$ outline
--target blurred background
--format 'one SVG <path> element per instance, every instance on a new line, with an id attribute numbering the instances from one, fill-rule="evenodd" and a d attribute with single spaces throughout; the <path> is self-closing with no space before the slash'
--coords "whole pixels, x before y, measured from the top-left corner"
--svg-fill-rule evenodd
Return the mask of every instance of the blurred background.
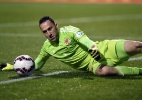
<path id="1" fill-rule="evenodd" d="M 141 3 L 142 1 L 142 0 L 0 0 L 0 1 L 9 2 L 72 2 L 76 3 L 76 2 L 80 3 L 84 2 L 82 3 Z"/>
<path id="2" fill-rule="evenodd" d="M 70 25 L 72 25 L 79 28 L 86 33 L 88 37 L 94 41 L 100 41 L 106 39 L 125 39 L 142 41 L 142 0 L 0 0 L 0 62 L 7 62 L 13 64 L 14 59 L 18 56 L 24 54 L 30 55 L 34 59 L 37 57 L 43 44 L 46 39 L 40 30 L 38 24 L 39 19 L 44 16 L 48 15 L 54 19 L 58 23 L 59 27 Z M 81 100 L 121 100 L 142 100 L 142 76 L 114 77 L 97 77 L 92 73 L 88 73 L 77 71 L 66 65 L 51 57 L 45 64 L 43 68 L 40 70 L 39 74 L 45 74 L 57 71 L 69 71 L 69 73 L 57 75 L 50 76 L 34 79 L 22 81 L 17 82 L 8 84 L 0 84 L 0 100 Z M 7 72 L 5 71 L 0 71 L 0 81 L 10 80 L 19 78 L 14 71 Z M 135 59 L 128 62 L 122 63 L 126 66 L 135 66 L 142 67 L 142 60 L 137 58 L 142 56 L 142 55 L 138 55 L 134 57 Z"/>

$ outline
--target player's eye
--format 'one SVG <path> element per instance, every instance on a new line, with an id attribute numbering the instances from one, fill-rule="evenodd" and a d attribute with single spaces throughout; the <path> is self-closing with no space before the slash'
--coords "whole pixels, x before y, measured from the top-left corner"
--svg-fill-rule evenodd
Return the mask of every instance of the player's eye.
<path id="1" fill-rule="evenodd" d="M 46 33 L 47 31 L 51 31 L 52 29 L 52 27 L 50 27 L 46 30 L 41 31 L 44 33 Z"/>
<path id="2" fill-rule="evenodd" d="M 44 33 L 45 33 L 48 31 L 46 30 L 41 31 Z"/>
<path id="3" fill-rule="evenodd" d="M 50 27 L 46 30 L 51 31 L 52 29 L 52 27 Z"/>

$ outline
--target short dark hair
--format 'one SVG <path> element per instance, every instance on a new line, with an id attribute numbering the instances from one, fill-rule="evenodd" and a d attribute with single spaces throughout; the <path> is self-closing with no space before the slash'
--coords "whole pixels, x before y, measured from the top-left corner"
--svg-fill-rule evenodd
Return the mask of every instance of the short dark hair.
<path id="1" fill-rule="evenodd" d="M 49 16 L 46 16 L 42 17 L 39 21 L 39 25 L 48 20 L 49 20 L 54 24 L 55 24 L 54 20 L 50 17 Z"/>

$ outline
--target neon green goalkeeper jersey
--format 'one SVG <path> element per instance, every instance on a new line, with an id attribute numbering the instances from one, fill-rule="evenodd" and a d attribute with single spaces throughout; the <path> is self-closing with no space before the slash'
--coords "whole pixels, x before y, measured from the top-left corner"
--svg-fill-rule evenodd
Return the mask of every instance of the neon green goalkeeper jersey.
<path id="1" fill-rule="evenodd" d="M 38 56 L 35 61 L 36 70 L 40 69 L 45 63 L 50 56 L 52 56 L 60 61 L 69 65 L 77 69 L 81 69 L 88 66 L 89 63 L 92 58 L 90 54 L 88 53 L 88 49 L 89 49 L 96 43 L 91 40 L 78 28 L 71 26 L 64 26 L 59 29 L 59 43 L 57 44 L 53 42 L 51 42 L 47 39 L 44 43 Z"/>

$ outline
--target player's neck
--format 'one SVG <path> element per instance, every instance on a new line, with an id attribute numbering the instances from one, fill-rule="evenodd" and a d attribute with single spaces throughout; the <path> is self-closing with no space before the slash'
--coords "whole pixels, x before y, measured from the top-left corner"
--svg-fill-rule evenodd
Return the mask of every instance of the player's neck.
<path id="1" fill-rule="evenodd" d="M 59 43 L 59 39 L 55 40 L 57 41 L 51 41 L 49 42 L 53 45 L 58 45 Z"/>

